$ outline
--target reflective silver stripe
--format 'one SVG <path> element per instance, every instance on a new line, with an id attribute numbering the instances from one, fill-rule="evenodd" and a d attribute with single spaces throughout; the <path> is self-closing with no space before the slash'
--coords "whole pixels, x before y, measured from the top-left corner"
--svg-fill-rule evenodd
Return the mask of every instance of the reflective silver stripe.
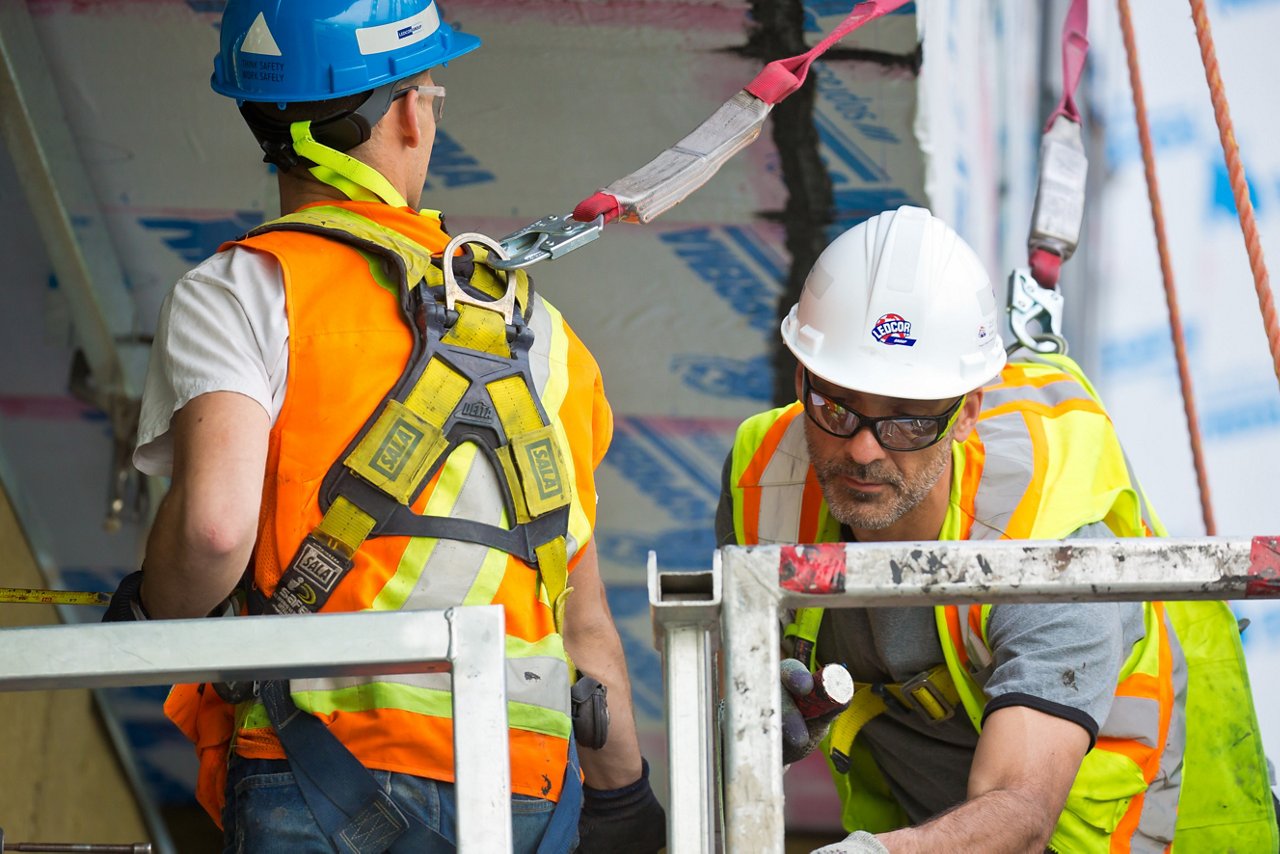
<path id="1" fill-rule="evenodd" d="M 437 541 L 413 589 L 403 607 L 411 609 L 440 609 L 462 604 L 475 583 L 490 547 L 476 543 L 441 539 Z M 497 496 L 502 494 L 498 476 L 486 455 L 477 452 L 464 481 L 451 515 L 455 518 L 472 520 L 492 525 L 503 524 L 505 514 Z"/>
<path id="2" fill-rule="evenodd" d="M 1032 400 L 1048 406 L 1054 406 L 1073 400 L 1082 400 L 1094 403 L 1093 399 L 1083 387 L 1064 374 L 1061 378 L 1041 386 L 1022 385 L 993 389 L 989 388 L 984 390 L 983 408 L 990 410 L 1009 403 L 1022 400 Z"/>
<path id="3" fill-rule="evenodd" d="M 1131 843 L 1131 851 L 1135 854 L 1150 852 L 1162 852 L 1174 837 L 1182 779 L 1182 768 L 1186 742 L 1186 723 L 1185 710 L 1187 686 L 1187 664 L 1176 634 L 1166 613 L 1164 620 L 1164 629 L 1169 642 L 1172 661 L 1172 683 L 1174 691 L 1174 703 L 1164 749 L 1161 754 L 1158 772 L 1146 791 L 1138 824 Z"/>
<path id="4" fill-rule="evenodd" d="M 1100 736 L 1137 741 L 1148 747 L 1155 747 L 1159 733 L 1160 711 L 1159 703 L 1156 699 L 1127 696 L 1116 696 L 1110 711 L 1099 732 Z"/>
<path id="5" fill-rule="evenodd" d="M 569 695 L 570 690 L 568 666 L 564 660 L 551 657 L 530 657 L 526 658 L 508 658 L 507 663 L 507 686 L 509 702 L 519 702 L 543 707 L 568 715 L 570 710 Z"/>
<path id="6" fill-rule="evenodd" d="M 541 297 L 535 293 L 530 303 L 529 314 L 529 325 L 534 337 L 529 353 L 529 361 L 535 392 L 540 399 L 543 397 L 550 373 L 550 367 L 548 361 L 551 349 L 552 330 L 550 314 L 546 309 Z"/>
<path id="7" fill-rule="evenodd" d="M 1032 439 L 1020 411 L 1006 414 L 978 422 L 977 431 L 986 453 L 974 504 L 975 522 L 969 535 L 972 540 L 998 539 L 1004 535 L 1010 518 L 1031 484 L 1034 471 Z"/>
<path id="8" fill-rule="evenodd" d="M 979 633 L 973 631 L 969 619 L 970 610 L 975 608 L 980 610 L 982 605 L 975 604 L 967 606 L 958 606 L 958 617 L 961 635 L 969 661 L 969 669 L 971 673 L 980 673 L 988 668 L 993 660 L 992 653 Z M 980 683 L 985 684 L 985 677 Z"/>
<path id="9" fill-rule="evenodd" d="M 507 658 L 507 689 L 509 702 L 516 702 L 548 709 L 565 715 L 569 715 L 569 672 L 565 660 L 547 656 L 532 656 L 525 658 Z M 361 686 L 374 682 L 394 684 L 413 688 L 448 692 L 451 688 L 451 673 L 402 674 L 373 677 L 357 677 L 293 680 L 290 687 L 293 692 L 333 691 Z"/>
<path id="10" fill-rule="evenodd" d="M 804 415 L 800 414 L 792 419 L 759 479 L 760 495 L 760 506 L 758 526 L 760 544 L 793 543 L 798 541 L 805 482 L 810 465 L 804 433 Z"/>

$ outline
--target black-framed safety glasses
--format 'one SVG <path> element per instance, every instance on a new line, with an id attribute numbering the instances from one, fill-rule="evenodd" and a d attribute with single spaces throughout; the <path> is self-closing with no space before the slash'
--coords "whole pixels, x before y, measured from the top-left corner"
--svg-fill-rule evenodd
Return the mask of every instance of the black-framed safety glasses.
<path id="1" fill-rule="evenodd" d="M 936 416 L 904 416 L 870 417 L 857 412 L 846 405 L 814 389 L 809 371 L 803 370 L 803 404 L 807 417 L 822 430 L 839 438 L 849 438 L 865 427 L 870 429 L 877 442 L 884 448 L 891 451 L 912 451 L 925 449 L 939 442 L 951 429 L 967 396 L 962 396 L 943 413 Z"/>

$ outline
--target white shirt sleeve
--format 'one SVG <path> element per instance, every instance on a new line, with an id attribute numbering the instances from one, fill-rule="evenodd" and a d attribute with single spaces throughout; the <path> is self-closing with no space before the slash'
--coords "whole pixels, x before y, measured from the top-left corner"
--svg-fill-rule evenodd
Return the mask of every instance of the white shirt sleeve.
<path id="1" fill-rule="evenodd" d="M 171 416 L 197 396 L 216 391 L 231 391 L 255 399 L 275 422 L 284 399 L 288 364 L 288 329 L 282 274 L 274 256 L 238 247 L 215 254 L 178 281 L 162 305 L 144 388 L 134 465 L 145 474 L 169 476 L 172 472 L 173 450 L 170 429 Z"/>

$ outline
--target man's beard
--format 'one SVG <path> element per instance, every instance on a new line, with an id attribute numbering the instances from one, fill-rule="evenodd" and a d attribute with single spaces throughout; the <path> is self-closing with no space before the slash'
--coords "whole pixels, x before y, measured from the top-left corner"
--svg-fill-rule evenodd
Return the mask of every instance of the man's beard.
<path id="1" fill-rule="evenodd" d="M 948 441 L 918 453 L 932 453 L 929 463 L 910 478 L 892 469 L 884 460 L 865 465 L 856 464 L 846 458 L 822 459 L 806 431 L 811 461 L 833 518 L 854 530 L 882 530 L 893 525 L 921 503 L 945 472 L 950 451 Z M 874 493 L 858 492 L 841 481 L 841 476 L 867 483 L 884 483 L 888 488 Z"/>

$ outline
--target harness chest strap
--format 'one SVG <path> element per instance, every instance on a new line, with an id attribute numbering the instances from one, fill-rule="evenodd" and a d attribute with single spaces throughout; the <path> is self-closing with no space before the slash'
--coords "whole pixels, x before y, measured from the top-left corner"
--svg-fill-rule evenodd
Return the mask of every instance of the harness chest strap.
<path id="1" fill-rule="evenodd" d="M 303 541 L 270 600 L 263 600 L 267 610 L 282 613 L 318 612 L 353 563 L 355 553 L 367 537 L 383 535 L 438 536 L 479 542 L 516 554 L 537 567 L 559 630 L 567 591 L 567 518 L 571 497 L 564 474 L 566 468 L 555 433 L 533 394 L 527 352 L 531 336 L 511 335 L 502 316 L 479 305 L 459 303 L 456 314 L 446 318 L 442 304 L 426 290 L 443 284 L 443 275 L 425 248 L 348 210 L 317 208 L 295 213 L 253 233 L 278 228 L 319 233 L 383 257 L 400 273 L 402 311 L 416 336 L 414 353 L 403 375 L 326 480 L 334 494 L 319 525 Z M 502 474 L 517 527 L 526 533 L 523 541 L 508 530 L 465 520 L 418 516 L 407 509 L 457 444 L 482 438 Z M 506 291 L 507 282 L 484 264 L 488 251 L 476 247 L 470 286 L 494 299 Z M 507 440 L 502 445 L 495 429 L 469 429 L 492 405 Z M 516 272 L 516 300 L 522 318 L 527 312 L 530 296 L 527 274 Z"/>

